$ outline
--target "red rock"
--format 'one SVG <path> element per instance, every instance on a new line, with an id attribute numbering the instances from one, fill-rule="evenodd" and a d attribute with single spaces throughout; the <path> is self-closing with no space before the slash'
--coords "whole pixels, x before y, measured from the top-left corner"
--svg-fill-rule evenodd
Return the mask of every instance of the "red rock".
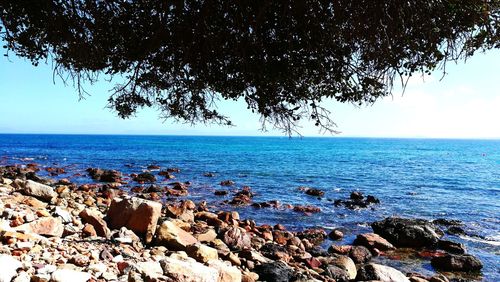
<path id="1" fill-rule="evenodd" d="M 93 211 L 89 209 L 85 209 L 81 211 L 79 215 L 84 223 L 87 223 L 93 226 L 97 235 L 106 238 L 110 238 L 111 233 L 106 223 L 99 212 Z"/>
<path id="2" fill-rule="evenodd" d="M 370 249 L 374 249 L 375 248 L 382 251 L 392 250 L 396 248 L 395 247 L 385 239 L 379 235 L 374 233 L 366 233 L 364 234 L 359 234 L 355 240 L 354 241 L 354 245 L 359 245 L 367 247 Z"/>
<path id="3" fill-rule="evenodd" d="M 310 258 L 305 260 L 308 266 L 312 268 L 318 268 L 322 265 L 321 261 L 320 261 L 316 258 L 312 257 Z"/>

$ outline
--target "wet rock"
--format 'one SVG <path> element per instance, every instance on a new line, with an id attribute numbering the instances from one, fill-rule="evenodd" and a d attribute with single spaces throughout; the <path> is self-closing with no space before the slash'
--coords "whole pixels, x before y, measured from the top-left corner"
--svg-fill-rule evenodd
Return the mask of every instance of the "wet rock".
<path id="1" fill-rule="evenodd" d="M 17 227 L 16 229 L 45 236 L 54 237 L 61 237 L 64 231 L 64 227 L 60 218 L 47 217 L 43 217 L 38 219 L 34 221 Z"/>
<path id="2" fill-rule="evenodd" d="M 148 165 L 147 168 L 149 170 L 159 170 L 161 167 L 160 166 L 155 164 L 150 164 L 152 165 Z"/>
<path id="3" fill-rule="evenodd" d="M 341 240 L 344 236 L 343 232 L 337 229 L 335 229 L 331 231 L 328 235 L 328 237 L 332 240 Z"/>
<path id="4" fill-rule="evenodd" d="M 446 231 L 447 234 L 454 235 L 466 235 L 466 233 L 464 229 L 462 227 L 458 226 L 450 226 Z"/>
<path id="5" fill-rule="evenodd" d="M 334 279 L 335 281 L 342 282 L 348 282 L 349 280 L 349 275 L 346 270 L 337 266 L 333 265 L 330 265 L 326 267 L 326 271 L 325 271 L 327 276 Z"/>
<path id="6" fill-rule="evenodd" d="M 460 226 L 464 224 L 459 220 L 449 219 L 442 218 L 439 218 L 432 221 L 435 224 L 445 226 Z"/>
<path id="7" fill-rule="evenodd" d="M 100 212 L 91 210 L 89 209 L 85 209 L 81 211 L 79 215 L 84 223 L 87 223 L 93 226 L 95 230 L 97 235 L 106 238 L 110 238 L 111 233 L 102 215 Z"/>
<path id="8" fill-rule="evenodd" d="M 91 177 L 93 179 L 100 182 L 122 182 L 122 177 L 121 173 L 115 170 L 108 170 L 96 168 L 88 168 L 86 171 Z"/>
<path id="9" fill-rule="evenodd" d="M 211 268 L 218 270 L 219 273 L 218 282 L 241 282 L 242 278 L 242 275 L 238 268 L 232 266 L 222 261 L 218 260 L 212 260 L 208 262 L 208 266 Z"/>
<path id="10" fill-rule="evenodd" d="M 59 269 L 55 271 L 54 271 L 51 276 L 53 282 L 85 282 L 91 279 L 91 274 L 73 270 L 67 269 Z"/>
<path id="11" fill-rule="evenodd" d="M 322 243 L 326 238 L 327 234 L 325 230 L 321 228 L 310 228 L 312 229 L 307 229 L 296 233 L 296 236 L 301 239 L 306 239 L 310 242 L 317 245 Z"/>
<path id="12" fill-rule="evenodd" d="M 214 192 L 214 195 L 219 196 L 224 196 L 228 194 L 229 192 L 225 190 L 218 190 Z"/>
<path id="13" fill-rule="evenodd" d="M 204 173 L 203 176 L 208 177 L 213 177 L 216 175 L 214 173 L 208 172 L 206 173 Z"/>
<path id="14" fill-rule="evenodd" d="M 0 255 L 0 282 L 9 282 L 11 281 L 13 277 L 17 275 L 17 269 L 21 268 L 22 267 L 22 263 L 18 260 L 9 255 Z"/>
<path id="15" fill-rule="evenodd" d="M 240 228 L 236 227 L 231 227 L 224 233 L 223 238 L 224 243 L 228 245 L 231 249 L 241 250 L 244 249 L 251 248 L 251 238 L 246 232 L 246 231 Z"/>
<path id="16" fill-rule="evenodd" d="M 151 183 L 156 182 L 156 176 L 149 172 L 144 172 L 134 176 L 133 179 L 135 181 L 141 183 Z"/>
<path id="17" fill-rule="evenodd" d="M 306 206 L 298 205 L 293 207 L 293 211 L 300 212 L 307 214 L 317 213 L 321 212 L 321 209 L 319 207 L 307 205 Z"/>
<path id="18" fill-rule="evenodd" d="M 166 220 L 158 228 L 157 233 L 156 244 L 161 245 L 173 250 L 186 250 L 187 246 L 194 244 L 198 242 L 191 234 L 183 230 L 177 226 L 171 221 Z"/>
<path id="19" fill-rule="evenodd" d="M 314 188 L 309 188 L 305 190 L 305 194 L 317 197 L 323 197 L 325 193 L 322 190 Z"/>
<path id="20" fill-rule="evenodd" d="M 199 263 L 192 259 L 187 259 L 183 260 L 170 257 L 168 257 L 160 261 L 164 274 L 175 281 L 180 282 L 213 282 L 218 281 L 219 276 L 219 272 L 215 268 L 211 268 Z"/>
<path id="21" fill-rule="evenodd" d="M 471 255 L 459 255 L 450 254 L 440 257 L 434 257 L 431 261 L 431 265 L 436 269 L 446 271 L 462 271 L 466 272 L 477 271 L 481 270 L 483 266 L 480 260 L 475 257 Z"/>
<path id="22" fill-rule="evenodd" d="M 397 247 L 410 247 L 414 248 L 425 247 L 435 247 L 443 233 L 433 224 L 426 220 L 420 219 L 392 218 L 386 218 L 386 219 L 373 223 L 372 228 L 376 234 L 378 234 L 385 238 L 390 242 Z"/>
<path id="23" fill-rule="evenodd" d="M 52 187 L 31 180 L 27 180 L 23 182 L 20 182 L 20 191 L 24 194 L 35 197 L 41 200 L 48 201 L 49 201 L 58 196 L 58 195 L 54 190 Z"/>
<path id="24" fill-rule="evenodd" d="M 397 270 L 393 268 L 386 266 L 372 263 L 361 266 L 359 269 L 356 279 L 358 281 L 367 281 L 374 280 L 388 282 L 408 282 L 410 281 L 404 274 Z"/>
<path id="25" fill-rule="evenodd" d="M 377 249 L 383 251 L 391 250 L 395 249 L 395 247 L 385 239 L 380 236 L 380 235 L 373 233 L 364 233 L 366 234 L 361 234 L 357 235 L 357 236 L 353 243 L 355 245 L 359 245 L 364 246 L 372 250 Z"/>
<path id="26" fill-rule="evenodd" d="M 454 254 L 464 254 L 466 251 L 465 247 L 463 244 L 446 240 L 439 240 L 437 246 L 437 248 Z"/>
<path id="27" fill-rule="evenodd" d="M 371 252 L 365 247 L 361 246 L 352 246 L 351 250 L 349 252 L 349 256 L 356 264 L 360 264 L 365 263 L 371 260 L 372 256 Z"/>
<path id="28" fill-rule="evenodd" d="M 225 181 L 221 181 L 220 184 L 222 186 L 232 186 L 236 183 L 234 181 L 230 180 L 223 180 Z"/>
<path id="29" fill-rule="evenodd" d="M 275 262 L 265 263 L 260 265 L 255 268 L 255 272 L 259 275 L 259 280 L 263 281 L 272 282 L 285 282 L 292 281 L 294 274 L 294 270 L 284 263 L 279 261 Z"/>
<path id="30" fill-rule="evenodd" d="M 156 230 L 158 220 L 161 214 L 162 205 L 156 202 L 142 199 L 135 197 L 130 198 L 114 198 L 111 204 L 106 217 L 110 227 L 114 229 L 118 229 L 124 226 L 141 236 L 145 236 L 146 243 L 151 242 Z"/>
<path id="31" fill-rule="evenodd" d="M 202 244 L 197 243 L 192 245 L 187 246 L 186 251 L 187 254 L 191 257 L 202 263 L 206 263 L 211 260 L 217 260 L 218 258 L 218 253 L 216 249 L 207 246 Z"/>
<path id="32" fill-rule="evenodd" d="M 369 195 L 365 197 L 361 192 L 355 191 L 350 194 L 349 200 L 345 200 L 339 199 L 334 201 L 334 205 L 338 207 L 343 206 L 349 209 L 357 209 L 368 208 L 370 205 L 375 204 L 379 204 L 380 200 L 377 198 L 371 195 Z"/>
<path id="33" fill-rule="evenodd" d="M 237 192 L 233 198 L 229 203 L 230 204 L 236 206 L 242 206 L 249 205 L 252 201 L 253 196 L 254 196 L 249 187 L 244 187 L 243 189 Z"/>
<path id="34" fill-rule="evenodd" d="M 353 191 L 352 193 L 351 191 L 350 198 L 352 200 L 360 200 L 364 199 L 364 197 L 362 193 L 358 191 Z"/>

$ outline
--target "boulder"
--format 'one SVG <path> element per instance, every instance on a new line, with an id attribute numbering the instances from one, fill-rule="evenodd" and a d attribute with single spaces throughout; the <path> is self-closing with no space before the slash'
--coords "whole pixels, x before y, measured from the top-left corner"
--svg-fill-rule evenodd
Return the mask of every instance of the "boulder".
<path id="1" fill-rule="evenodd" d="M 349 252 L 349 256 L 356 264 L 360 264 L 365 263 L 371 260 L 372 256 L 371 252 L 365 247 L 361 246 L 352 246 L 351 250 Z"/>
<path id="2" fill-rule="evenodd" d="M 74 270 L 68 269 L 59 269 L 55 271 L 54 271 L 51 276 L 51 281 L 56 282 L 85 282 L 91 279 L 92 278 L 91 274 Z"/>
<path id="3" fill-rule="evenodd" d="M 372 223 L 372 227 L 375 233 L 380 235 L 385 238 L 395 246 L 398 247 L 409 247 L 413 248 L 430 247 L 435 247 L 443 233 L 436 226 L 427 220 L 419 219 L 393 218 L 386 218 L 384 220 Z"/>
<path id="4" fill-rule="evenodd" d="M 219 260 L 212 260 L 208 262 L 208 266 L 215 269 L 219 272 L 218 282 L 241 282 L 242 280 L 242 275 L 239 269 L 238 268 Z"/>
<path id="5" fill-rule="evenodd" d="M 13 257 L 9 255 L 0 255 L 0 282 L 9 282 L 11 281 L 13 277 L 17 275 L 17 269 L 21 268 L 22 267 L 22 263 Z"/>
<path id="6" fill-rule="evenodd" d="M 341 255 L 341 256 L 334 257 L 330 264 L 334 265 L 343 269 L 347 272 L 347 278 L 350 280 L 354 280 L 357 275 L 357 271 L 356 266 L 353 260 L 347 256 L 345 256 Z"/>
<path id="7" fill-rule="evenodd" d="M 332 240 L 341 240 L 344 236 L 343 232 L 337 229 L 335 229 L 331 231 L 328 235 L 328 237 Z"/>
<path id="8" fill-rule="evenodd" d="M 54 190 L 52 187 L 31 180 L 27 180 L 20 184 L 21 192 L 24 194 L 35 197 L 41 199 L 39 200 L 49 201 L 54 198 L 58 195 Z"/>
<path id="9" fill-rule="evenodd" d="M 173 250 L 186 250 L 187 246 L 192 245 L 199 242 L 189 233 L 183 230 L 177 226 L 171 221 L 165 221 L 158 227 L 157 231 L 156 244 L 161 245 Z"/>
<path id="10" fill-rule="evenodd" d="M 144 262 L 138 262 L 136 265 L 137 270 L 146 277 L 150 279 L 154 279 L 159 277 L 163 275 L 163 270 L 159 262 L 153 261 L 148 261 Z"/>
<path id="11" fill-rule="evenodd" d="M 466 250 L 464 245 L 460 243 L 450 241 L 446 240 L 439 240 L 437 247 L 442 250 L 455 254 L 464 254 Z"/>
<path id="12" fill-rule="evenodd" d="M 335 281 L 340 282 L 348 282 L 349 280 L 348 274 L 346 270 L 340 267 L 334 265 L 330 265 L 326 267 L 326 271 L 325 271 L 327 276 L 334 279 Z"/>
<path id="13" fill-rule="evenodd" d="M 259 280 L 263 281 L 272 282 L 287 282 L 291 281 L 294 275 L 293 269 L 286 264 L 280 261 L 274 261 L 276 262 L 264 263 L 260 265 L 255 268 L 255 272 L 259 275 Z"/>
<path id="14" fill-rule="evenodd" d="M 87 223 L 93 226 L 95 230 L 97 235 L 106 238 L 110 238 L 111 233 L 108 227 L 107 228 L 107 224 L 100 213 L 101 212 L 91 210 L 89 209 L 85 209 L 81 211 L 79 215 L 84 223 Z"/>
<path id="15" fill-rule="evenodd" d="M 480 260 L 475 257 L 471 255 L 460 255 L 448 254 L 446 255 L 432 258 L 431 263 L 434 268 L 438 270 L 449 271 L 459 271 L 468 272 L 477 271 L 481 270 L 483 266 Z"/>
<path id="16" fill-rule="evenodd" d="M 210 260 L 217 260 L 218 258 L 218 253 L 216 249 L 207 246 L 202 244 L 197 243 L 192 245 L 187 246 L 186 253 L 191 257 L 202 263 L 206 263 Z"/>
<path id="17" fill-rule="evenodd" d="M 23 231 L 40 235 L 51 237 L 62 237 L 64 230 L 64 226 L 60 218 L 47 217 L 43 217 L 29 223 L 24 224 L 14 228 L 19 231 Z"/>
<path id="18" fill-rule="evenodd" d="M 361 266 L 359 269 L 357 277 L 356 276 L 356 281 L 370 281 L 372 280 L 388 282 L 410 282 L 410 280 L 401 272 L 391 267 L 386 266 L 372 263 Z"/>
<path id="19" fill-rule="evenodd" d="M 247 234 L 245 230 L 237 227 L 231 227 L 224 233 L 223 238 L 224 243 L 228 245 L 231 249 L 241 250 L 242 249 L 247 249 L 251 248 L 251 239 L 250 235 Z"/>
<path id="20" fill-rule="evenodd" d="M 366 234 L 361 234 L 357 235 L 357 236 L 353 243 L 355 245 L 359 245 L 364 246 L 370 249 L 374 249 L 375 248 L 382 251 L 392 250 L 396 248 L 389 242 L 385 239 L 380 236 L 380 235 L 373 233 L 364 233 Z"/>
<path id="21" fill-rule="evenodd" d="M 111 204 L 106 217 L 108 223 L 111 228 L 118 229 L 124 226 L 141 236 L 145 236 L 146 243 L 150 243 L 156 230 L 158 220 L 161 215 L 161 210 L 162 206 L 161 203 L 142 199 L 135 197 L 130 198 L 114 198 Z"/>
<path id="22" fill-rule="evenodd" d="M 183 259 L 168 257 L 160 261 L 160 264 L 163 270 L 165 275 L 177 282 L 215 282 L 219 281 L 219 272 L 215 268 L 211 268 L 197 262 L 193 259 Z"/>

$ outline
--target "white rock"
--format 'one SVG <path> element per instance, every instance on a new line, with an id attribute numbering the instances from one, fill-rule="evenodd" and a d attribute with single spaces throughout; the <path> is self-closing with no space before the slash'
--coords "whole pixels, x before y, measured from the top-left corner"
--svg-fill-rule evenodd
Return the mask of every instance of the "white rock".
<path id="1" fill-rule="evenodd" d="M 375 275 L 379 278 L 376 280 L 378 280 L 386 282 L 410 282 L 410 281 L 403 273 L 398 270 L 391 267 L 377 264 L 373 263 L 370 264 L 373 267 Z"/>
<path id="2" fill-rule="evenodd" d="M 50 274 L 57 270 L 57 267 L 53 265 L 46 265 L 37 270 L 37 274 Z"/>
<path id="3" fill-rule="evenodd" d="M 140 262 L 136 264 L 137 268 L 141 273 L 150 278 L 156 278 L 163 275 L 163 270 L 159 262 L 152 261 L 148 261 L 146 262 Z"/>
<path id="4" fill-rule="evenodd" d="M 202 264 L 197 262 L 193 259 L 180 260 L 168 257 L 163 260 L 160 263 L 163 269 L 165 275 L 171 278 L 175 281 L 182 282 L 217 282 L 219 278 L 219 271 L 213 268 L 208 267 Z"/>
<path id="5" fill-rule="evenodd" d="M 52 273 L 52 281 L 57 282 L 85 282 L 91 279 L 91 274 L 77 271 L 68 269 L 59 269 Z"/>
<path id="6" fill-rule="evenodd" d="M 50 200 L 53 198 L 57 197 L 57 194 L 52 187 L 30 180 L 26 180 L 23 184 L 23 186 L 21 190 L 26 194 L 32 196 L 45 200 Z"/>
<path id="7" fill-rule="evenodd" d="M 22 267 L 22 263 L 16 259 L 9 255 L 0 255 L 0 282 L 10 282 L 12 279 L 17 273 L 17 269 L 21 268 Z"/>
<path id="8" fill-rule="evenodd" d="M 242 274 L 238 268 L 219 260 L 212 260 L 208 262 L 208 266 L 212 268 L 217 269 L 219 272 L 219 277 L 218 281 L 221 282 L 241 282 L 242 278 Z"/>
<path id="9" fill-rule="evenodd" d="M 55 210 L 55 214 L 59 216 L 62 219 L 63 223 L 69 223 L 73 221 L 71 213 L 59 207 L 56 207 Z"/>
<path id="10" fill-rule="evenodd" d="M 31 280 L 31 279 L 28 273 L 27 273 L 23 271 L 24 272 L 19 273 L 17 277 L 12 281 L 14 282 L 30 282 Z"/>
<path id="11" fill-rule="evenodd" d="M 88 266 L 88 270 L 90 271 L 97 272 L 102 272 L 100 273 L 106 272 L 107 268 L 108 267 L 104 264 L 102 263 L 98 263 L 96 264 L 91 264 Z"/>

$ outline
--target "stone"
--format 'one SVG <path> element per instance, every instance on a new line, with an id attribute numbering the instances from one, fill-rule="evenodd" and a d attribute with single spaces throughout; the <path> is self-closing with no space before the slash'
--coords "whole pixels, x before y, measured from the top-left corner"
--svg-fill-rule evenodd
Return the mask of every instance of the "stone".
<path id="1" fill-rule="evenodd" d="M 56 207 L 54 213 L 62 219 L 63 223 L 68 223 L 72 222 L 73 219 L 71 213 L 59 207 Z"/>
<path id="2" fill-rule="evenodd" d="M 218 282 L 240 282 L 242 279 L 242 275 L 239 269 L 236 267 L 229 265 L 222 261 L 218 260 L 210 260 L 212 261 L 208 261 L 208 266 L 214 269 L 218 270 L 219 273 Z"/>
<path id="3" fill-rule="evenodd" d="M 259 276 L 259 280 L 265 281 L 284 282 L 288 282 L 292 280 L 294 273 L 293 269 L 283 262 L 279 261 L 274 262 L 266 263 L 256 266 L 255 271 Z"/>
<path id="4" fill-rule="evenodd" d="M 153 261 L 148 261 L 144 262 L 137 262 L 136 266 L 140 273 L 149 278 L 157 278 L 163 275 L 163 270 L 159 262 Z"/>
<path id="5" fill-rule="evenodd" d="M 347 272 L 347 277 L 350 281 L 355 279 L 357 275 L 357 271 L 356 266 L 353 260 L 347 256 L 340 255 L 342 256 L 338 256 L 334 257 L 330 264 L 332 264 L 343 269 Z"/>
<path id="6" fill-rule="evenodd" d="M 388 282 L 408 282 L 410 281 L 404 274 L 397 270 L 391 267 L 372 263 L 361 266 L 359 269 L 356 279 L 358 281 L 367 281 L 374 280 Z"/>
<path id="7" fill-rule="evenodd" d="M 34 221 L 17 227 L 16 230 L 28 232 L 50 237 L 62 237 L 64 230 L 64 226 L 61 219 L 59 218 L 48 217 L 44 217 L 38 219 Z"/>
<path id="8" fill-rule="evenodd" d="M 446 240 L 439 240 L 437 246 L 437 248 L 454 254 L 464 254 L 466 251 L 465 247 L 463 244 Z"/>
<path id="9" fill-rule="evenodd" d="M 361 246 L 352 246 L 352 247 L 349 253 L 349 257 L 357 264 L 360 264 L 365 263 L 371 260 L 372 256 L 371 252 L 365 247 Z"/>
<path id="10" fill-rule="evenodd" d="M 47 185 L 43 184 L 30 180 L 25 180 L 21 185 L 21 192 L 27 195 L 35 197 L 45 201 L 49 201 L 53 198 L 57 197 L 58 195 L 54 190 L 53 188 Z"/>
<path id="11" fill-rule="evenodd" d="M 199 240 L 197 241 L 204 242 L 211 242 L 215 240 L 217 236 L 217 233 L 212 229 L 208 229 L 207 231 L 203 233 L 197 234 L 194 236 Z"/>
<path id="12" fill-rule="evenodd" d="M 31 280 L 31 279 L 30 275 L 26 272 L 23 271 L 18 274 L 18 276 L 11 282 L 30 282 Z M 1 279 L 0 277 L 0 281 L 2 281 Z M 1 273 L 0 275 L 1 277 Z"/>
<path id="13" fill-rule="evenodd" d="M 449 271 L 459 271 L 468 272 L 477 271 L 481 270 L 483 266 L 480 260 L 475 257 L 471 255 L 460 255 L 449 254 L 439 257 L 435 257 L 431 259 L 431 264 L 434 268 L 438 270 Z"/>
<path id="14" fill-rule="evenodd" d="M 436 226 L 427 220 L 419 219 L 412 219 L 392 217 L 391 218 L 387 218 L 381 221 L 375 222 L 371 225 L 375 233 L 380 235 L 391 243 L 397 247 L 408 247 L 412 248 L 431 247 L 429 248 L 435 247 L 439 240 L 443 234 Z"/>
<path id="15" fill-rule="evenodd" d="M 217 282 L 219 278 L 219 274 L 218 270 L 206 266 L 198 262 L 193 259 L 186 259 L 184 260 L 172 257 L 168 257 L 160 261 L 160 264 L 163 270 L 165 275 L 177 282 Z"/>
<path id="16" fill-rule="evenodd" d="M 236 227 L 231 227 L 224 233 L 223 238 L 224 243 L 228 245 L 231 249 L 241 250 L 243 249 L 247 249 L 251 248 L 251 238 L 246 232 L 246 231 L 240 228 Z"/>
<path id="17" fill-rule="evenodd" d="M 364 233 L 366 234 L 361 234 L 357 235 L 357 236 L 353 243 L 355 245 L 361 245 L 373 250 L 375 248 L 382 251 L 392 250 L 396 248 L 389 242 L 385 239 L 380 236 L 380 235 L 373 233 Z"/>
<path id="18" fill-rule="evenodd" d="M 93 237 L 97 236 L 97 233 L 94 227 L 95 226 L 93 226 L 89 224 L 85 224 L 85 225 L 82 231 L 84 235 L 89 237 Z"/>
<path id="19" fill-rule="evenodd" d="M 216 249 L 207 246 L 202 244 L 197 243 L 192 245 L 187 246 L 186 253 L 191 257 L 195 259 L 199 262 L 206 263 L 210 260 L 217 260 L 218 258 L 218 253 Z"/>
<path id="20" fill-rule="evenodd" d="M 156 244 L 161 245 L 173 250 L 186 250 L 187 246 L 195 244 L 198 242 L 191 234 L 183 230 L 177 226 L 171 221 L 165 221 L 158 227 L 156 240 Z"/>
<path id="21" fill-rule="evenodd" d="M 91 274 L 78 271 L 69 269 L 58 269 L 52 273 L 51 280 L 51 281 L 56 282 L 85 282 L 91 279 L 92 278 Z"/>
<path id="22" fill-rule="evenodd" d="M 110 227 L 114 229 L 118 229 L 124 226 L 141 236 L 145 236 L 146 243 L 150 243 L 156 231 L 157 224 L 158 220 L 161 215 L 161 210 L 162 206 L 161 203 L 142 199 L 135 197 L 130 198 L 114 198 L 111 204 L 106 217 Z"/>
<path id="23" fill-rule="evenodd" d="M 348 282 L 349 280 L 347 271 L 344 269 L 334 265 L 330 265 L 326 267 L 326 275 L 334 279 L 335 281 L 340 282 Z"/>
<path id="24" fill-rule="evenodd" d="M 343 232 L 337 229 L 335 229 L 331 231 L 328 236 L 331 240 L 341 240 L 344 236 Z"/>
<path id="25" fill-rule="evenodd" d="M 17 275 L 17 269 L 21 268 L 22 267 L 22 263 L 18 260 L 9 255 L 0 255 L 0 282 L 9 282 L 11 281 L 13 277 Z"/>
<path id="26" fill-rule="evenodd" d="M 91 210 L 89 209 L 85 209 L 81 211 L 79 215 L 84 223 L 87 223 L 93 226 L 95 230 L 97 235 L 106 238 L 110 238 L 111 232 L 108 227 L 106 222 L 103 218 L 102 214 L 99 213 L 101 212 Z"/>

